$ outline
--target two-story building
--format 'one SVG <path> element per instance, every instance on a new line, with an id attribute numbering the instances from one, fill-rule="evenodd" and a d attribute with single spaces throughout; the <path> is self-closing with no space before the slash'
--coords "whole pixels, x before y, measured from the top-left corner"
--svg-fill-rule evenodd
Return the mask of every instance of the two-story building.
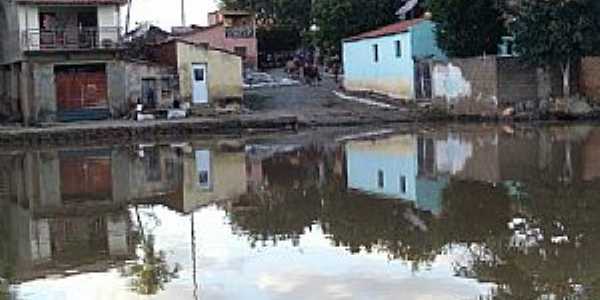
<path id="1" fill-rule="evenodd" d="M 114 115 L 124 106 L 125 96 L 123 75 L 117 61 L 121 36 L 120 23 L 120 9 L 126 0 L 14 0 L 0 2 L 0 98 L 2 102 L 0 113 L 5 119 L 22 120 L 26 124 L 74 119 L 102 119 Z"/>
<path id="2" fill-rule="evenodd" d="M 223 10 L 214 12 L 208 14 L 208 27 L 192 26 L 191 29 L 179 34 L 180 38 L 184 39 L 189 42 L 202 44 L 207 43 L 210 47 L 233 52 L 242 57 L 245 68 L 256 69 L 258 65 L 258 49 L 256 35 L 256 23 L 254 15 L 245 11 L 228 11 Z"/>

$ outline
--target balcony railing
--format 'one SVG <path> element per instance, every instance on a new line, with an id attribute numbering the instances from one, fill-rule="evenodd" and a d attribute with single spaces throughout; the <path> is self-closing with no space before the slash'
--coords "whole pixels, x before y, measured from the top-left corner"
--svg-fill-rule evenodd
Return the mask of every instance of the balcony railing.
<path id="1" fill-rule="evenodd" d="M 28 29 L 22 33 L 22 46 L 25 51 L 48 50 L 73 50 L 96 49 L 107 49 L 116 48 L 120 42 L 120 27 L 95 27 L 93 28 L 70 28 L 58 30 Z"/>
<path id="2" fill-rule="evenodd" d="M 244 26 L 242 27 L 227 27 L 225 30 L 225 34 L 226 38 L 237 39 L 244 39 L 253 38 L 254 36 L 254 28 L 250 26 Z"/>

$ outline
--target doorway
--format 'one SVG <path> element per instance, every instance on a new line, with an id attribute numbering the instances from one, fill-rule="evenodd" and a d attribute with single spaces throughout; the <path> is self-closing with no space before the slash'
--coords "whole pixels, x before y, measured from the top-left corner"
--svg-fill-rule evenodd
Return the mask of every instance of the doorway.
<path id="1" fill-rule="evenodd" d="M 208 102 L 207 69 L 207 64 L 192 64 L 192 104 L 207 104 Z"/>
<path id="2" fill-rule="evenodd" d="M 415 61 L 415 95 L 416 99 L 432 99 L 432 86 L 431 65 L 429 61 Z"/>

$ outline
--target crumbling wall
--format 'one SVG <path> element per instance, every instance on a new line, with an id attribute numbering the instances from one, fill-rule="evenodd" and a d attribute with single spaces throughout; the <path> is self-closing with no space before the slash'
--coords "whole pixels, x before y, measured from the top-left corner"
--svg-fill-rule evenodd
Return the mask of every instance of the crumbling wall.
<path id="1" fill-rule="evenodd" d="M 137 102 L 137 100 L 142 98 L 142 80 L 147 79 L 153 79 L 157 82 L 156 93 L 156 99 L 159 107 L 166 107 L 171 105 L 173 101 L 178 97 L 178 89 L 175 85 L 171 85 L 169 95 L 164 94 L 161 86 L 163 79 L 171 84 L 176 75 L 176 69 L 171 67 L 142 61 L 119 61 L 119 62 L 107 65 L 107 79 L 111 88 L 109 91 L 109 98 L 115 100 L 110 102 L 111 110 L 113 116 L 120 117 L 128 113 Z"/>
<path id="2" fill-rule="evenodd" d="M 475 58 L 457 58 L 451 59 L 449 63 L 437 63 L 434 67 L 433 77 L 434 97 L 444 98 L 452 105 L 464 100 L 475 100 L 479 102 L 484 102 L 496 104 L 498 92 L 497 63 L 495 57 L 477 57 Z"/>
<path id="3" fill-rule="evenodd" d="M 582 59 L 580 66 L 579 83 L 580 92 L 584 95 L 593 99 L 595 102 L 600 103 L 600 57 L 586 57 Z"/>
<path id="4" fill-rule="evenodd" d="M 490 115 L 495 113 L 498 105 L 498 93 L 497 62 L 495 57 L 477 57 L 473 58 L 452 59 L 447 63 L 439 63 L 434 64 L 432 75 L 433 94 L 434 98 L 441 99 L 450 107 L 453 113 L 463 115 Z"/>
<path id="5" fill-rule="evenodd" d="M 447 104 L 459 110 L 479 114 L 485 111 L 491 112 L 501 106 L 512 106 L 518 104 L 534 104 L 540 99 L 547 99 L 555 95 L 561 85 L 557 85 L 555 68 L 542 69 L 527 65 L 521 62 L 518 57 L 504 57 L 489 56 L 468 58 L 451 59 L 449 63 L 435 63 L 433 70 L 433 77 L 434 97 L 444 99 Z M 524 105 L 528 108 L 532 105 Z"/>

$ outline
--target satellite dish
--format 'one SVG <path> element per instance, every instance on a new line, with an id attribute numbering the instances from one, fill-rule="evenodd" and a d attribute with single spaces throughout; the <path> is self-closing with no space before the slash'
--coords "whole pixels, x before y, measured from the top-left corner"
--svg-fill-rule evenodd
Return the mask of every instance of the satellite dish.
<path id="1" fill-rule="evenodd" d="M 407 0 L 404 4 L 396 13 L 396 14 L 400 19 L 404 20 L 406 19 L 406 15 L 411 11 L 417 6 L 419 1 L 417 0 Z"/>

